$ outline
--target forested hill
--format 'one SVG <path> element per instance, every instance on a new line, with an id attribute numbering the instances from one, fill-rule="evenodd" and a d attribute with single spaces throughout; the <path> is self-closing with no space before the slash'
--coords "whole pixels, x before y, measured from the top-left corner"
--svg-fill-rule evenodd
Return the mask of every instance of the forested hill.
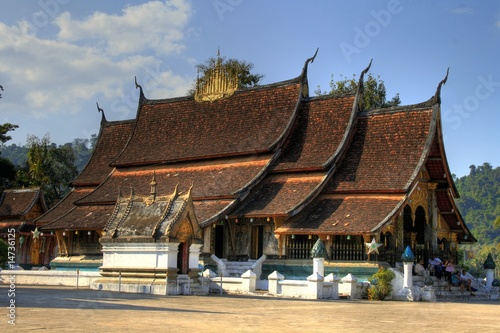
<path id="1" fill-rule="evenodd" d="M 481 245 L 494 245 L 500 243 L 500 167 L 493 168 L 489 163 L 485 163 L 481 166 L 470 165 L 470 175 L 459 178 L 454 178 L 460 197 L 457 201 L 458 207 L 468 226 Z"/>

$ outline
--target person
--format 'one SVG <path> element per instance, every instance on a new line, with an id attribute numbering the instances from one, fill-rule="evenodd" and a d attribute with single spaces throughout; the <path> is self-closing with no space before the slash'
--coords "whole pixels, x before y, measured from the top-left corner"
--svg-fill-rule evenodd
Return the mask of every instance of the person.
<path id="1" fill-rule="evenodd" d="M 472 296 L 476 296 L 471 288 L 472 280 L 472 276 L 464 270 L 463 270 L 460 272 L 458 271 L 461 283 L 460 286 L 461 291 L 463 291 L 464 287 L 465 286 Z"/>
<path id="2" fill-rule="evenodd" d="M 460 286 L 462 292 L 463 287 L 461 286 L 462 282 L 460 278 L 460 273 L 461 272 L 457 271 L 451 276 L 451 285 L 454 286 Z M 450 290 L 451 290 L 450 286 L 449 289 Z"/>
<path id="3" fill-rule="evenodd" d="M 443 270 L 442 261 L 437 257 L 432 258 L 434 259 L 429 259 L 429 261 L 430 271 L 434 273 L 434 277 L 435 275 L 438 280 L 442 280 L 441 279 L 443 273 Z"/>
<path id="4" fill-rule="evenodd" d="M 423 260 L 420 260 L 415 266 L 414 270 L 416 275 L 419 276 L 424 276 L 425 274 L 425 269 L 423 265 Z"/>
<path id="5" fill-rule="evenodd" d="M 444 265 L 444 271 L 445 279 L 451 284 L 452 281 L 451 280 L 452 276 L 455 271 L 455 268 L 452 257 L 451 259 L 446 260 L 445 264 Z"/>

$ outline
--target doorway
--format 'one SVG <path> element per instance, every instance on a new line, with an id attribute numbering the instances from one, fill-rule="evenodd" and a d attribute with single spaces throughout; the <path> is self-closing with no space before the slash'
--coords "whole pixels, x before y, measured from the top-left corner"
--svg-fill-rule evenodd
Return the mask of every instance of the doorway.
<path id="1" fill-rule="evenodd" d="M 252 228 L 251 249 L 251 253 L 250 258 L 253 259 L 257 259 L 261 257 L 263 253 L 263 236 L 264 226 L 260 225 L 262 226 L 253 226 Z"/>
<path id="2" fill-rule="evenodd" d="M 216 225 L 215 227 L 214 236 L 214 254 L 219 258 L 224 258 L 224 226 L 220 225 Z"/>
<path id="3" fill-rule="evenodd" d="M 179 268 L 178 274 L 188 274 L 189 264 L 189 248 L 188 243 L 183 242 L 179 244 L 177 260 L 177 264 L 178 270 Z"/>

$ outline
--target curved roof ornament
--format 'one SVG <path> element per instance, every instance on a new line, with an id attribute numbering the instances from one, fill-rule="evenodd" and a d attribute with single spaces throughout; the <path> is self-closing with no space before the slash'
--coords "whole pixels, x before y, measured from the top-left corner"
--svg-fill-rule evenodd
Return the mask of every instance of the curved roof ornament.
<path id="1" fill-rule="evenodd" d="M 316 57 L 319 50 L 319 46 L 316 50 L 314 55 L 306 60 L 303 69 L 301 76 L 302 90 L 302 95 L 305 99 L 309 97 L 309 91 L 307 75 L 308 65 L 309 63 L 313 63 Z"/>
<path id="2" fill-rule="evenodd" d="M 99 105 L 97 101 L 96 104 L 98 112 L 102 113 L 101 125 L 102 124 L 103 124 L 107 122 L 104 111 Z"/>
<path id="3" fill-rule="evenodd" d="M 362 89 L 364 81 L 364 75 L 370 70 L 373 60 L 374 59 L 371 59 L 369 64 L 361 73 L 359 81 L 359 85 L 361 88 Z"/>
<path id="4" fill-rule="evenodd" d="M 136 76 L 134 76 L 135 84 L 136 89 L 139 89 L 140 91 L 140 100 L 146 99 L 144 95 L 142 86 L 138 84 Z"/>
<path id="5" fill-rule="evenodd" d="M 358 110 L 362 110 L 363 108 L 363 98 L 364 81 L 364 77 L 369 70 L 370 70 L 373 60 L 374 59 L 371 59 L 369 65 L 361 72 L 360 77 L 358 82 L 357 93 L 357 106 Z"/>
<path id="6" fill-rule="evenodd" d="M 442 85 L 444 85 L 447 81 L 449 73 L 449 69 L 450 69 L 448 66 L 444 79 L 440 81 L 436 90 L 435 97 L 434 95 L 435 102 L 440 104 L 441 102 L 440 93 L 441 95 L 441 89 Z"/>

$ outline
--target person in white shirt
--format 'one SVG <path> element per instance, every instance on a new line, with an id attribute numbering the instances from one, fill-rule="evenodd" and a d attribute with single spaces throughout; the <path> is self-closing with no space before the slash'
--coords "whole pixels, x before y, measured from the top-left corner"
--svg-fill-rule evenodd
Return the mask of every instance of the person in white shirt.
<path id="1" fill-rule="evenodd" d="M 465 270 L 462 270 L 460 274 L 460 279 L 467 289 L 471 294 L 472 296 L 476 296 L 475 295 L 471 288 L 472 280 L 473 277 Z M 461 286 L 461 289 L 463 292 L 462 288 Z"/>

